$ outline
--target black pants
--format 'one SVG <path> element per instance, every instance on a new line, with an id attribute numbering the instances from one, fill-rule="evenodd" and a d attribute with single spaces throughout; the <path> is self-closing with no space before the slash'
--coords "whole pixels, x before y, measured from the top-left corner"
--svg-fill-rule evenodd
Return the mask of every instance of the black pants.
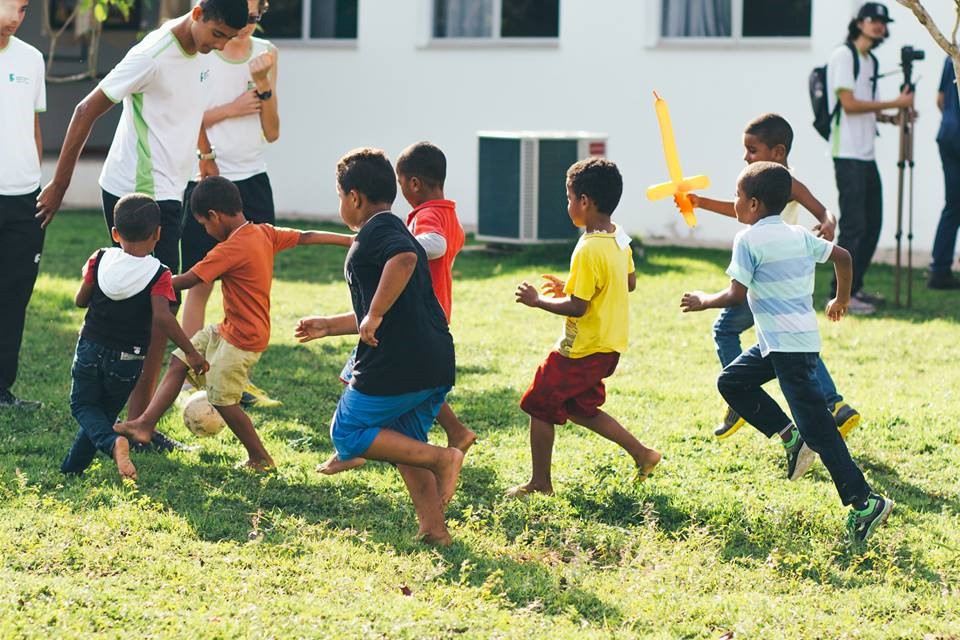
<path id="1" fill-rule="evenodd" d="M 194 218 L 190 202 L 191 195 L 198 183 L 190 181 L 184 193 L 181 248 L 182 252 L 182 268 L 185 273 L 202 259 L 217 243 Z M 253 223 L 275 223 L 275 212 L 272 189 L 267 173 L 264 172 L 234 183 L 240 193 L 245 217 Z"/>
<path id="2" fill-rule="evenodd" d="M 0 196 L 0 298 L 3 302 L 4 309 L 0 314 L 0 389 L 9 389 L 15 382 L 24 327 L 26 311 L 38 273 L 45 232 L 40 228 L 40 221 L 35 218 L 38 189 L 32 193 L 14 196 Z"/>
<path id="3" fill-rule="evenodd" d="M 834 164 L 836 181 L 839 194 L 840 217 L 837 244 L 851 253 L 853 276 L 851 290 L 852 295 L 859 292 L 864 284 L 864 277 L 874 255 L 880 236 L 882 225 L 882 187 L 876 162 L 839 158 L 834 158 Z M 837 286 L 834 280 L 833 289 Z"/>
<path id="4" fill-rule="evenodd" d="M 162 263 L 169 268 L 174 275 L 179 274 L 180 256 L 179 246 L 181 233 L 180 218 L 182 206 L 181 202 L 176 200 L 162 200 L 158 202 L 161 212 L 161 233 L 160 238 L 152 254 Z M 104 218 L 109 232 L 114 225 L 113 213 L 119 197 L 102 190 L 102 202 Z M 113 246 L 120 246 L 115 242 Z"/>

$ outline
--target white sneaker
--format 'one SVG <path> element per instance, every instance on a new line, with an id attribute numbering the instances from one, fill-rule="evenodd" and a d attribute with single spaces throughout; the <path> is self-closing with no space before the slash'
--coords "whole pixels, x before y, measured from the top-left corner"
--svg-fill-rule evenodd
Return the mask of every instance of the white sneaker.
<path id="1" fill-rule="evenodd" d="M 855 297 L 851 297 L 848 307 L 849 313 L 856 315 L 870 315 L 875 313 L 876 309 L 874 305 L 863 301 Z"/>

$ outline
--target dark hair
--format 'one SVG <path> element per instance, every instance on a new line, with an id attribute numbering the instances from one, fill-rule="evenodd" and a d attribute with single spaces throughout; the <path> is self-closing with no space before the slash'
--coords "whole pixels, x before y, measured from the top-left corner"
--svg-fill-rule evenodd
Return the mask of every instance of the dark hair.
<path id="1" fill-rule="evenodd" d="M 229 215 L 242 215 L 243 205 L 239 190 L 233 182 L 221 176 L 210 176 L 200 181 L 194 189 L 190 198 L 190 205 L 193 215 L 208 218 L 211 210 Z"/>
<path id="2" fill-rule="evenodd" d="M 859 20 L 853 18 L 848 25 L 848 33 L 846 41 L 852 44 L 861 34 L 862 32 L 858 25 Z M 870 48 L 874 49 L 884 42 L 890 35 L 889 26 L 887 23 L 886 35 L 877 39 L 871 38 L 872 42 Z"/>
<path id="3" fill-rule="evenodd" d="M 148 195 L 141 193 L 132 193 L 120 198 L 113 210 L 114 226 L 122 239 L 132 242 L 147 240 L 161 224 L 161 212 L 158 204 Z"/>
<path id="4" fill-rule="evenodd" d="M 223 23 L 231 28 L 239 30 L 247 26 L 249 14 L 248 6 L 246 0 L 202 0 L 199 5 L 202 11 L 202 17 L 203 21 L 215 21 Z"/>
<path id="5" fill-rule="evenodd" d="M 744 133 L 756 136 L 762 143 L 771 149 L 779 144 L 785 146 L 785 154 L 789 155 L 793 140 L 793 131 L 788 122 L 781 115 L 774 113 L 766 113 L 750 121 L 745 128 Z"/>
<path id="6" fill-rule="evenodd" d="M 789 171 L 778 163 L 764 161 L 749 164 L 741 173 L 738 179 L 738 184 L 747 198 L 755 198 L 763 204 L 767 211 L 768 215 L 780 214 L 790 198 L 792 187 L 792 177 Z"/>
<path id="7" fill-rule="evenodd" d="M 392 204 L 396 198 L 397 188 L 396 177 L 390 161 L 382 150 L 368 147 L 351 150 L 340 159 L 336 168 L 336 177 L 341 190 L 345 193 L 355 190 L 364 195 L 370 202 Z"/>
<path id="8" fill-rule="evenodd" d="M 416 177 L 429 186 L 434 187 L 443 187 L 446 175 L 446 158 L 442 151 L 436 146 L 429 142 L 424 141 L 413 144 L 406 148 L 397 159 L 396 168 L 397 173 L 410 177 Z"/>
<path id="9" fill-rule="evenodd" d="M 623 187 L 622 177 L 615 163 L 605 158 L 599 157 L 591 157 L 574 163 L 567 171 L 567 179 L 576 197 L 585 195 L 594 202 L 599 212 L 611 216 L 621 198 Z"/>

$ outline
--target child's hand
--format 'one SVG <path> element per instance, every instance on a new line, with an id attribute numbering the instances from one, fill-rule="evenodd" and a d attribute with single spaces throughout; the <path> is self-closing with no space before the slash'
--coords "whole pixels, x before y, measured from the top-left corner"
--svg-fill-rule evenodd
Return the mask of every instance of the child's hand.
<path id="1" fill-rule="evenodd" d="M 253 58 L 249 63 L 249 68 L 253 81 L 259 85 L 267 82 L 269 72 L 274 67 L 274 57 L 272 52 L 266 51 Z"/>
<path id="2" fill-rule="evenodd" d="M 707 295 L 704 292 L 700 291 L 684 293 L 681 300 L 681 308 L 684 313 L 703 310 L 706 308 L 702 299 Z"/>
<path id="3" fill-rule="evenodd" d="M 815 235 L 828 241 L 832 241 L 834 240 L 837 221 L 834 215 L 828 211 L 826 214 L 826 221 L 822 223 L 819 223 L 812 228 Z"/>
<path id="4" fill-rule="evenodd" d="M 329 335 L 330 325 L 328 318 L 319 316 L 302 318 L 298 321 L 294 331 L 294 336 L 300 343 L 305 343 L 315 339 L 323 338 Z"/>
<path id="5" fill-rule="evenodd" d="M 849 301 L 840 302 L 836 297 L 828 301 L 826 308 L 826 314 L 830 320 L 835 322 L 840 321 L 847 312 Z"/>
<path id="6" fill-rule="evenodd" d="M 686 193 L 686 197 L 694 208 L 699 208 L 699 198 L 693 193 Z M 680 194 L 674 194 L 674 202 L 678 209 L 682 208 L 680 200 L 681 196 Z"/>
<path id="7" fill-rule="evenodd" d="M 564 292 L 565 282 L 553 275 L 549 274 L 542 274 L 542 278 L 547 281 L 541 285 L 541 291 L 544 295 L 548 295 L 554 298 L 561 298 L 565 296 Z"/>
<path id="8" fill-rule="evenodd" d="M 198 376 L 203 374 L 209 371 L 210 365 L 198 351 L 195 350 L 189 354 L 186 354 L 187 363 L 190 369 Z"/>
<path id="9" fill-rule="evenodd" d="M 525 281 L 518 285 L 515 294 L 515 301 L 530 307 L 537 307 L 540 299 L 540 295 L 535 287 L 527 282 Z"/>
<path id="10" fill-rule="evenodd" d="M 366 344 L 372 347 L 376 347 L 379 343 L 375 335 L 376 331 L 382 323 L 383 317 L 369 314 L 364 316 L 359 326 L 360 339 Z"/>

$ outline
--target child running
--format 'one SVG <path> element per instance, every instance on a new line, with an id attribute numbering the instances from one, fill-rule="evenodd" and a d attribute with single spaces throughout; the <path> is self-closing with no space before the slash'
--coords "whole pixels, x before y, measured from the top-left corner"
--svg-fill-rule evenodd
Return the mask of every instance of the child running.
<path id="1" fill-rule="evenodd" d="M 811 213 L 819 222 L 813 229 L 821 237 L 832 242 L 837 223 L 836 219 L 793 174 L 787 163 L 793 140 L 793 132 L 789 123 L 779 114 L 766 113 L 748 123 L 743 133 L 744 159 L 748 164 L 760 161 L 771 161 L 786 167 L 793 177 L 790 198 L 781 215 L 786 224 L 797 225 L 801 206 Z M 721 367 L 725 367 L 742 352 L 740 335 L 754 324 L 754 318 L 747 304 L 743 303 L 722 309 L 713 327 L 713 335 Z M 816 375 L 838 429 L 844 438 L 860 423 L 861 417 L 858 411 L 844 401 L 822 360 L 817 359 Z M 735 218 L 733 202 L 715 200 L 693 194 L 688 194 L 694 206 L 727 216 Z M 728 406 L 723 419 L 714 432 L 716 437 L 722 439 L 734 434 L 744 423 L 744 419 Z"/>
<path id="2" fill-rule="evenodd" d="M 539 367 L 532 383 L 523 396 L 520 407 L 530 415 L 532 477 L 528 483 L 511 488 L 506 495 L 517 497 L 534 492 L 553 494 L 551 467 L 555 427 L 570 420 L 618 444 L 630 454 L 636 464 L 639 481 L 646 479 L 661 459 L 660 453 L 643 445 L 614 418 L 600 409 L 605 400 L 604 379 L 613 374 L 628 341 L 628 293 L 635 289 L 636 278 L 629 236 L 610 221 L 622 193 L 622 177 L 616 165 L 607 159 L 591 158 L 576 163 L 568 169 L 566 186 L 568 213 L 573 224 L 585 230 L 572 254 L 570 271 L 566 282 L 547 274 L 544 290 L 553 297 L 542 296 L 533 285 L 523 281 L 516 290 L 516 302 L 565 317 L 564 331 L 556 347 Z"/>
<path id="3" fill-rule="evenodd" d="M 848 534 L 853 541 L 863 541 L 889 517 L 894 501 L 872 492 L 838 432 L 816 374 L 821 341 L 812 302 L 816 262 L 833 261 L 837 280 L 837 296 L 828 302 L 826 312 L 830 319 L 837 322 L 847 313 L 852 275 L 851 256 L 846 250 L 815 236 L 802 227 L 785 224 L 780 214 L 790 198 L 793 180 L 787 169 L 775 162 L 757 162 L 749 165 L 739 175 L 734 208 L 738 221 L 751 226 L 736 235 L 728 274 L 732 279 L 727 289 L 710 295 L 700 292 L 684 293 L 680 304 L 684 312 L 742 304 L 745 298 L 756 319 L 758 342 L 723 369 L 717 383 L 720 393 L 733 409 L 769 438 L 779 434 L 787 452 L 787 476 L 792 481 L 803 475 L 819 454 L 832 479 L 844 505 L 853 505 L 848 520 Z M 761 386 L 776 377 L 794 418 L 793 422 Z"/>
<path id="4" fill-rule="evenodd" d="M 182 349 L 173 352 L 167 372 L 145 412 L 135 420 L 117 424 L 114 429 L 138 442 L 149 442 L 157 422 L 174 401 L 188 375 L 196 388 L 206 388 L 209 400 L 246 449 L 248 458 L 244 465 L 259 472 L 273 468 L 274 463 L 254 429 L 252 422 L 240 405 L 241 396 L 249 380 L 250 371 L 268 345 L 270 336 L 270 294 L 275 254 L 298 245 L 329 244 L 348 246 L 352 240 L 351 235 L 279 228 L 269 224 L 252 224 L 244 217 L 242 201 L 237 187 L 228 179 L 218 176 L 206 178 L 197 185 L 191 196 L 191 208 L 196 219 L 218 243 L 204 258 L 185 273 L 173 278 L 173 288 L 179 290 L 220 279 L 222 284 L 224 319 L 220 324 L 204 327 L 191 338 L 192 345 L 210 361 L 210 370 L 204 377 L 190 375 Z"/>
<path id="5" fill-rule="evenodd" d="M 199 375 L 210 367 L 189 341 L 169 308 L 176 301 L 170 270 L 151 254 L 160 237 L 161 209 L 153 199 L 144 194 L 134 193 L 120 199 L 111 213 L 114 223 L 110 235 L 121 247 L 100 249 L 91 256 L 83 270 L 83 281 L 75 297 L 76 306 L 87 308 L 71 371 L 72 381 L 70 400 L 71 412 L 81 427 L 60 469 L 64 474 L 80 474 L 91 464 L 98 450 L 113 458 L 121 477 L 135 480 L 138 472 L 129 457 L 130 443 L 113 430 L 116 419 L 141 375 L 154 324 L 183 350 L 185 365 Z"/>
<path id="6" fill-rule="evenodd" d="M 429 430 L 455 379 L 454 347 L 443 310 L 431 285 L 427 254 L 400 219 L 390 211 L 397 189 L 396 177 L 388 158 L 379 149 L 361 148 L 347 153 L 337 164 L 337 179 L 341 219 L 358 233 L 346 256 L 345 272 L 354 311 L 336 316 L 302 318 L 294 331 L 301 343 L 327 336 L 360 334 L 351 380 L 344 389 L 331 422 L 330 433 L 339 460 L 349 463 L 358 457 L 395 463 L 411 496 L 419 522 L 417 538 L 427 544 L 446 546 L 452 543 L 443 512 L 454 493 L 464 457 L 460 449 L 427 444 Z"/>
<path id="7" fill-rule="evenodd" d="M 443 191 L 446 174 L 446 157 L 438 147 L 428 142 L 420 142 L 410 146 L 401 153 L 396 162 L 397 181 L 402 194 L 413 209 L 407 216 L 407 227 L 426 252 L 434 292 L 443 309 L 448 325 L 452 314 L 452 270 L 455 258 L 464 244 L 465 236 L 457 216 L 455 202 L 446 199 Z M 448 403 L 444 402 L 437 416 L 437 421 L 446 433 L 448 446 L 455 447 L 466 453 L 476 440 L 475 433 L 462 424 Z M 365 461 L 360 457 L 342 462 L 335 454 L 318 468 L 320 472 L 329 475 L 362 465 Z M 341 379 L 348 384 L 355 356 L 355 352 L 341 374 Z"/>

